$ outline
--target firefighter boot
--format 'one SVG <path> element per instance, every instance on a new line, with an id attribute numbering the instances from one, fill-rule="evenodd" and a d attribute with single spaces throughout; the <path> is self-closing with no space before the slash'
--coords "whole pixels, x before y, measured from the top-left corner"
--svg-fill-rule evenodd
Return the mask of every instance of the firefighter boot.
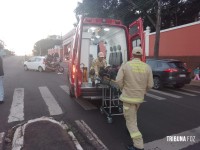
<path id="1" fill-rule="evenodd" d="M 139 149 L 133 146 L 134 145 L 129 145 L 128 147 L 127 145 L 127 150 L 145 150 L 143 149 Z"/>

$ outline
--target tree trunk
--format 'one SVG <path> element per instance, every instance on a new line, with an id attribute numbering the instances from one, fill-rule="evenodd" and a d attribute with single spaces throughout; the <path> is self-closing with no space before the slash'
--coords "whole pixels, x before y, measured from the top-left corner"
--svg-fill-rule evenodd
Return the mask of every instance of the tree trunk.
<path id="1" fill-rule="evenodd" d="M 154 57 L 156 60 L 159 56 L 159 47 L 160 37 L 160 33 L 161 19 L 161 0 L 157 0 L 158 5 L 157 16 L 156 31 L 155 39 L 154 50 Z"/>

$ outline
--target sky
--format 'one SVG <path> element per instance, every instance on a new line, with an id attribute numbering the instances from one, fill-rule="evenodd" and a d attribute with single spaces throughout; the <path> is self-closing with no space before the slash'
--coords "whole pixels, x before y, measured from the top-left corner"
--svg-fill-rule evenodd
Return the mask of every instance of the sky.
<path id="1" fill-rule="evenodd" d="M 0 40 L 3 40 L 5 44 L 5 48 L 15 52 L 18 55 L 25 55 L 31 54 L 34 44 L 38 41 L 45 38 L 49 35 L 64 35 L 73 28 L 73 24 L 77 22 L 76 21 L 74 10 L 77 6 L 77 2 L 82 0 L 0 0 Z"/>

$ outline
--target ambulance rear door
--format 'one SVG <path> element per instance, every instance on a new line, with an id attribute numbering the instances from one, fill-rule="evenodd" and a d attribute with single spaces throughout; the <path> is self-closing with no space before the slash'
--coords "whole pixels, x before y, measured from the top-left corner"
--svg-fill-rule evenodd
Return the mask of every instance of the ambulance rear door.
<path id="1" fill-rule="evenodd" d="M 75 54 L 74 54 L 75 56 L 73 68 L 74 76 L 74 93 L 76 98 L 80 97 L 81 95 L 81 91 L 82 77 L 82 73 L 80 61 L 80 56 L 81 44 L 82 28 L 82 19 L 81 17 L 79 24 L 78 23 L 76 34 L 77 34 L 76 36 L 75 51 L 74 50 Z"/>
<path id="2" fill-rule="evenodd" d="M 143 23 L 142 18 L 139 18 L 139 19 L 133 22 L 129 25 L 129 51 L 130 49 L 129 53 L 129 57 L 132 58 L 132 49 L 135 47 L 140 46 L 142 48 L 143 52 L 142 61 L 146 62 L 144 61 L 146 60 L 145 53 L 145 43 L 144 38 Z"/>

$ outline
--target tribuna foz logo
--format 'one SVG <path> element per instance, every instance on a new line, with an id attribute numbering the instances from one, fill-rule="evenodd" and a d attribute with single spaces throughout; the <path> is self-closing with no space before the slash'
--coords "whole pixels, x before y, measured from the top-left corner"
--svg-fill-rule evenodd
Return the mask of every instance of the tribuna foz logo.
<path id="1" fill-rule="evenodd" d="M 195 136 L 167 136 L 167 142 L 195 142 Z"/>

